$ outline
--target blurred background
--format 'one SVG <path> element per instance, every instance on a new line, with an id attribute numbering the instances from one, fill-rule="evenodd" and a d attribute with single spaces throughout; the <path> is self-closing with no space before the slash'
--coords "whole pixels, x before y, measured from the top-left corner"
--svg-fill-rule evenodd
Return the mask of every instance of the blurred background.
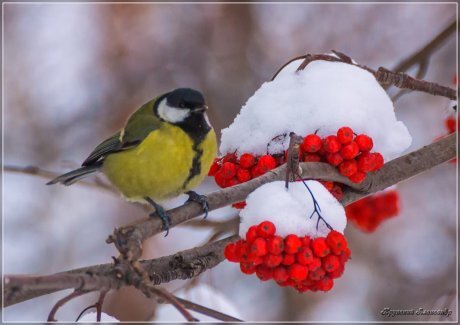
<path id="1" fill-rule="evenodd" d="M 177 87 L 191 87 L 203 91 L 211 108 L 210 119 L 218 132 L 230 124 L 245 101 L 289 59 L 307 53 L 317 54 L 335 49 L 372 68 L 383 66 L 390 69 L 425 45 L 456 18 L 456 4 L 80 4 L 10 4 L 3 4 L 4 62 L 3 124 L 4 163 L 9 166 L 34 166 L 61 173 L 78 165 L 101 140 L 120 128 L 134 109 L 157 95 Z M 246 320 L 288 321 L 457 320 L 456 265 L 456 165 L 446 163 L 397 186 L 401 199 L 401 215 L 385 222 L 372 234 L 365 234 L 349 223 L 345 233 L 352 247 L 352 259 L 331 292 L 302 294 L 242 274 L 237 264 L 224 262 L 193 281 L 175 281 L 164 287 L 196 302 Z M 3 201 L 3 265 L 5 273 L 47 274 L 98 263 L 107 263 L 116 250 L 104 241 L 114 228 L 147 216 L 144 210 L 103 189 L 83 185 L 46 187 L 47 178 L 5 171 Z M 397 117 L 406 124 L 414 139 L 410 152 L 447 133 L 444 122 L 449 113 L 449 100 L 420 93 L 409 93 L 395 103 Z M 193 222 L 173 229 L 167 238 L 157 236 L 146 243 L 145 259 L 162 256 L 205 243 L 239 212 L 229 207 L 212 213 L 208 223 Z M 103 311 L 121 320 L 183 320 L 175 309 L 162 306 L 133 289 L 126 288 L 107 295 Z M 450 86 L 456 71 L 456 37 L 454 33 L 431 57 L 425 79 Z M 3 309 L 5 321 L 44 321 L 54 303 L 69 292 L 60 292 Z M 394 309 L 429 308 L 450 308 L 453 316 L 432 318 L 412 316 L 388 318 L 379 313 L 385 307 Z M 73 321 L 83 308 L 94 303 L 97 297 L 91 293 L 66 305 L 56 314 L 59 320 Z M 209 179 L 197 190 L 202 193 L 216 189 L 213 179 Z M 182 197 L 168 204 L 173 207 L 185 201 Z"/>

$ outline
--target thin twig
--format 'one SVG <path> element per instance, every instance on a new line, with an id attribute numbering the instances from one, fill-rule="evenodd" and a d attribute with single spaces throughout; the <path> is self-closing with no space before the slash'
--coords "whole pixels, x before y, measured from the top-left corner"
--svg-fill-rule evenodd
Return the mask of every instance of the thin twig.
<path id="1" fill-rule="evenodd" d="M 146 286 L 146 290 L 148 290 L 152 293 L 162 298 L 175 307 L 184 317 L 188 322 L 195 322 L 199 321 L 199 320 L 192 316 L 187 310 L 179 299 L 167 291 L 166 289 L 153 286 L 149 285 L 150 286 Z"/>
<path id="2" fill-rule="evenodd" d="M 57 177 L 61 174 L 54 172 L 50 171 L 34 166 L 26 166 L 26 167 L 10 165 L 5 165 L 2 169 L 6 172 L 17 173 L 36 176 L 49 180 Z M 113 194 L 118 194 L 116 189 L 110 185 L 103 182 L 98 178 L 96 178 L 95 182 L 81 181 L 77 183 L 86 186 L 101 189 L 109 192 Z"/>
<path id="3" fill-rule="evenodd" d="M 176 299 L 180 302 L 181 302 L 184 307 L 188 309 L 216 319 L 219 320 L 229 322 L 242 322 L 242 320 L 220 312 L 206 307 L 195 303 L 185 299 L 175 296 Z"/>
<path id="4" fill-rule="evenodd" d="M 58 310 L 60 308 L 68 302 L 73 299 L 88 293 L 91 291 L 86 291 L 76 290 L 71 293 L 58 301 L 52 308 L 48 316 L 47 322 L 53 322 L 57 321 L 55 318 L 56 313 Z"/>

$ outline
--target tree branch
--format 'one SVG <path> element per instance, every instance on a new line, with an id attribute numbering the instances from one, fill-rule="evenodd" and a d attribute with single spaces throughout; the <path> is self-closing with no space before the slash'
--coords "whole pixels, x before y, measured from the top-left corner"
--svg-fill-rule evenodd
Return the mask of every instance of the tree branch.
<path id="1" fill-rule="evenodd" d="M 120 277 L 119 264 L 101 264 L 49 275 L 39 276 L 17 275 L 4 275 L 4 306 L 7 307 L 36 297 L 66 289 L 73 289 L 87 292 L 105 290 L 117 290 L 123 286 L 132 285 L 136 287 L 142 283 L 133 281 L 137 277 L 129 272 Z M 215 267 L 224 259 L 223 250 L 227 244 L 238 239 L 238 236 L 233 236 L 202 246 L 183 251 L 172 255 L 150 260 L 139 261 L 141 265 L 148 275 L 152 286 L 178 279 L 189 279 L 197 276 L 208 269 Z"/>
<path id="2" fill-rule="evenodd" d="M 275 78 L 286 65 L 296 60 L 303 59 L 303 61 L 297 69 L 297 71 L 303 70 L 310 62 L 321 60 L 332 62 L 339 62 L 349 64 L 363 69 L 373 74 L 376 79 L 384 88 L 393 85 L 402 89 L 414 90 L 428 93 L 435 96 L 442 96 L 454 100 L 456 99 L 456 90 L 452 88 L 440 85 L 436 83 L 414 78 L 403 72 L 393 72 L 385 68 L 381 67 L 376 71 L 366 66 L 354 63 L 350 57 L 340 52 L 332 50 L 335 55 L 323 54 L 312 55 L 308 54 L 304 55 L 291 60 L 277 71 L 272 80 Z"/>
<path id="3" fill-rule="evenodd" d="M 394 68 L 391 70 L 398 72 L 405 72 L 414 65 L 419 63 L 420 65 L 424 61 L 439 47 L 456 31 L 456 20 L 454 20 L 440 33 L 436 36 L 425 46 L 415 53 L 403 60 Z"/>

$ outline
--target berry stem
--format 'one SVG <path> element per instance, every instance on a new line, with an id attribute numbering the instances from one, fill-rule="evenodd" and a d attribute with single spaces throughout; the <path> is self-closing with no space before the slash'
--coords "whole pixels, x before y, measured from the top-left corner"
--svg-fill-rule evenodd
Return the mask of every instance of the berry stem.
<path id="1" fill-rule="evenodd" d="M 320 206 L 311 190 L 307 184 L 306 183 L 304 179 L 303 180 L 299 174 L 297 174 L 297 176 L 302 182 L 305 186 L 309 192 L 312 198 L 314 205 L 314 209 L 309 218 L 311 219 L 315 214 L 317 215 L 318 219 L 317 218 L 316 229 L 318 230 L 320 220 L 322 220 L 325 225 L 331 230 L 334 230 L 322 216 L 321 214 L 321 210 Z"/>

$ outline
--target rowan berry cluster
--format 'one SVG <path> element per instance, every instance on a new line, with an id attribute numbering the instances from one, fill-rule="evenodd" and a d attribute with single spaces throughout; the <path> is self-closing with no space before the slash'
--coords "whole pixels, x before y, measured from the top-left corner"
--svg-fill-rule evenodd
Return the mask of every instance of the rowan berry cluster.
<path id="1" fill-rule="evenodd" d="M 383 192 L 370 196 L 364 198 L 349 205 L 345 208 L 347 219 L 352 221 L 359 229 L 368 232 L 372 232 L 385 220 L 394 217 L 399 214 L 399 196 L 397 191 L 392 190 Z"/>
<path id="2" fill-rule="evenodd" d="M 246 238 L 227 245 L 224 252 L 226 259 L 232 262 L 240 263 L 240 269 L 245 274 L 256 274 L 259 279 L 263 281 L 273 280 L 281 287 L 292 286 L 299 292 L 314 291 L 328 291 L 332 289 L 335 278 L 339 278 L 344 273 L 344 265 L 350 257 L 351 252 L 347 245 L 347 242 L 343 234 L 333 230 L 328 233 L 327 237 L 310 238 L 309 236 L 300 237 L 294 234 L 283 237 L 276 235 L 276 227 L 271 221 L 265 221 L 257 225 L 251 226 L 246 233 Z"/>
<path id="3" fill-rule="evenodd" d="M 301 151 L 301 160 L 307 162 L 326 162 L 338 168 L 339 172 L 343 175 L 349 178 L 352 182 L 359 183 L 365 179 L 367 173 L 380 169 L 383 165 L 384 161 L 383 156 L 379 153 L 369 153 L 373 146 L 373 142 L 372 138 L 364 134 L 355 135 L 352 129 L 346 126 L 340 128 L 335 135 L 330 135 L 322 139 L 317 134 L 310 134 L 305 137 L 300 147 Z"/>
<path id="4" fill-rule="evenodd" d="M 355 135 L 352 129 L 346 126 L 339 129 L 336 134 L 322 138 L 315 134 L 310 134 L 303 138 L 300 148 L 299 160 L 303 162 L 326 162 L 337 168 L 341 174 L 347 177 L 352 181 L 356 183 L 362 182 L 365 178 L 367 173 L 375 171 L 379 169 L 383 166 L 384 160 L 381 154 L 376 152 L 372 153 L 370 152 L 373 147 L 373 142 L 372 138 L 364 134 Z M 230 153 L 221 158 L 217 158 L 212 165 L 208 175 L 214 177 L 218 186 L 224 188 L 246 182 L 256 177 L 260 176 L 286 162 L 287 152 L 277 155 L 265 155 L 256 157 L 250 153 L 244 153 L 238 158 L 235 153 Z M 340 199 L 342 195 L 341 185 L 330 182 L 324 182 L 329 185 L 326 186 L 336 198 Z M 243 208 L 246 203 L 240 202 L 233 205 L 234 207 Z"/>

